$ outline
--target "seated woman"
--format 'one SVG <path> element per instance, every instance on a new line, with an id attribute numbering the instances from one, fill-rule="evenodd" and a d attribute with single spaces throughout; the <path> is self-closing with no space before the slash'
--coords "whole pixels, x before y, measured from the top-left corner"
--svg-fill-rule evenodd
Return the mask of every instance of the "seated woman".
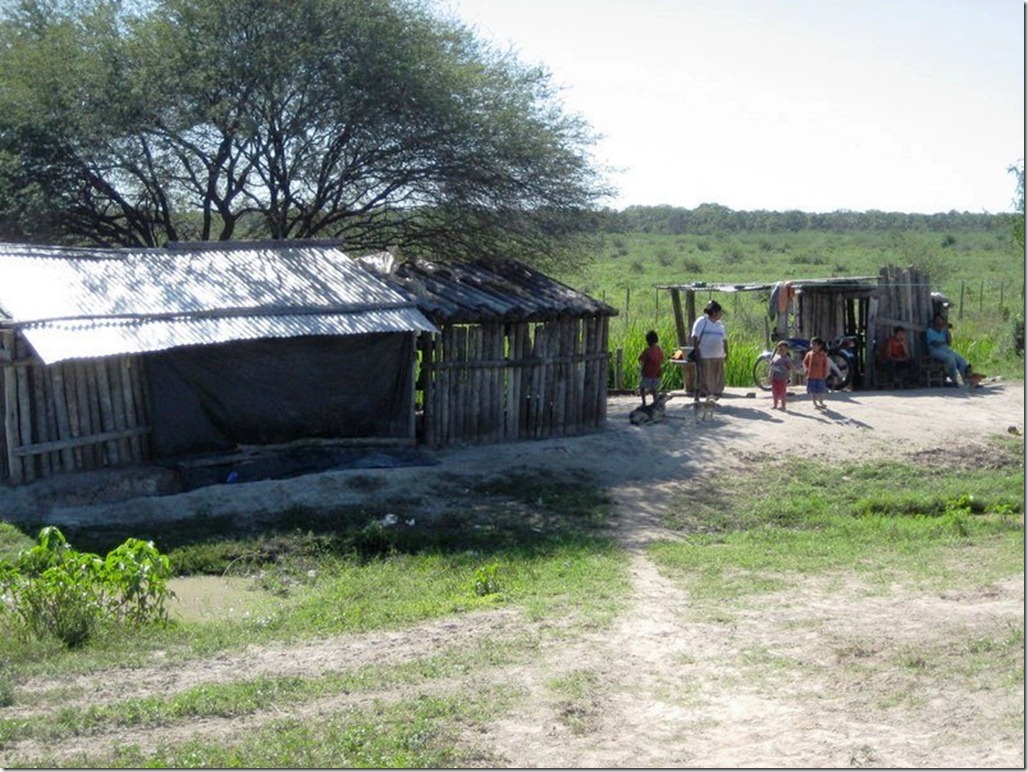
<path id="1" fill-rule="evenodd" d="M 894 383 L 898 380 L 905 387 L 913 385 L 914 379 L 914 370 L 909 346 L 906 337 L 905 327 L 896 326 L 893 331 L 893 335 L 888 338 L 885 345 L 885 358 L 889 368 L 890 381 Z"/>
<path id="2" fill-rule="evenodd" d="M 933 318 L 932 324 L 926 332 L 926 340 L 929 356 L 942 362 L 947 375 L 955 385 L 963 384 L 969 387 L 970 364 L 951 348 L 952 336 L 946 319 L 940 314 L 936 314 Z"/>

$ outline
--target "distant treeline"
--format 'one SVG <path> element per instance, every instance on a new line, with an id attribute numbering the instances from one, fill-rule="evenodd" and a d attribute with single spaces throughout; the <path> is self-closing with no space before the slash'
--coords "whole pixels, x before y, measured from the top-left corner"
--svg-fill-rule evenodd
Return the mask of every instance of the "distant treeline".
<path id="1" fill-rule="evenodd" d="M 722 205 L 705 203 L 693 209 L 669 206 L 632 206 L 620 211 L 606 209 L 598 213 L 600 231 L 611 233 L 701 234 L 706 235 L 734 232 L 792 232 L 811 230 L 838 232 L 855 231 L 921 230 L 942 232 L 949 231 L 985 231 L 1009 229 L 1015 215 L 1007 213 L 996 214 L 949 211 L 945 213 L 925 214 L 870 210 L 861 212 L 844 210 L 827 213 L 811 213 L 795 210 L 783 211 L 735 211 Z"/>

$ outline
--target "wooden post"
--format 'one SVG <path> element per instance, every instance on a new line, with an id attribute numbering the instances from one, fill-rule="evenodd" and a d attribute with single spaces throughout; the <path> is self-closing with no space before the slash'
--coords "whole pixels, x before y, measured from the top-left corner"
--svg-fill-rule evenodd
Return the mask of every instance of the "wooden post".
<path id="1" fill-rule="evenodd" d="M 6 354 L 2 372 L 3 394 L 3 409 L 8 476 L 13 484 L 17 484 L 23 481 L 23 467 L 21 458 L 14 453 L 20 444 L 18 432 L 18 415 L 17 384 L 14 361 L 15 355 L 14 331 L 4 330 L 0 339 L 0 347 Z"/>
<path id="2" fill-rule="evenodd" d="M 615 354 L 615 390 L 618 392 L 622 391 L 623 381 L 622 375 L 623 359 L 623 347 L 617 347 Z"/>
<path id="3" fill-rule="evenodd" d="M 681 302 L 681 293 L 680 288 L 670 288 L 672 306 L 678 346 L 685 347 L 689 345 L 688 335 Z"/>

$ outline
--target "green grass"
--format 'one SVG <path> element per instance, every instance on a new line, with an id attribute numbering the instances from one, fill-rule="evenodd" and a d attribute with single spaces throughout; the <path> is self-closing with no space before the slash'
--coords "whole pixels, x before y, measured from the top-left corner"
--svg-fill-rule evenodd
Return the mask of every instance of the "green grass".
<path id="1" fill-rule="evenodd" d="M 587 625 L 601 624 L 615 613 L 628 587 L 626 558 L 605 533 L 612 506 L 606 493 L 589 476 L 511 473 L 483 481 L 454 477 L 442 480 L 438 494 L 450 507 L 429 515 L 419 501 L 383 500 L 371 508 L 353 507 L 325 513 L 294 510 L 284 513 L 278 527 L 240 534 L 227 522 L 202 517 L 192 524 L 153 524 L 146 536 L 168 552 L 179 573 L 203 572 L 249 577 L 254 591 L 248 614 L 205 623 L 173 622 L 166 627 L 106 634 L 79 653 L 69 652 L 54 642 L 8 631 L 0 643 L 0 655 L 22 674 L 84 670 L 145 659 L 148 652 L 161 647 L 169 657 L 187 658 L 272 640 L 292 640 L 402 626 L 448 615 L 503 605 L 519 606 L 530 620 L 555 615 Z M 96 549 L 125 538 L 118 530 L 68 529 L 67 537 L 76 549 Z M 487 569 L 493 580 L 488 592 L 482 592 L 478 580 Z M 396 525 L 381 525 L 386 513 L 397 515 Z M 8 531 L 11 545 L 22 540 Z"/>
<path id="2" fill-rule="evenodd" d="M 969 359 L 979 372 L 1011 378 L 1024 378 L 1024 359 L 1015 353 L 1013 331 L 1018 322 L 1023 329 L 1024 267 L 1023 249 L 1013 241 L 1010 228 L 998 219 L 994 227 L 951 234 L 925 230 L 753 232 L 724 233 L 712 235 L 652 233 L 603 234 L 593 260 L 557 278 L 619 309 L 619 316 L 611 320 L 610 352 L 624 351 L 624 388 L 637 387 L 636 361 L 646 329 L 656 328 L 667 351 L 677 346 L 670 295 L 655 285 L 695 282 L 722 283 L 768 282 L 837 276 L 877 276 L 882 266 L 915 266 L 928 272 L 934 289 L 945 293 L 953 300 L 954 348 Z M 767 294 L 758 292 L 711 293 L 726 309 L 725 321 L 732 346 L 725 377 L 729 386 L 752 386 L 750 370 L 756 354 L 766 343 Z M 678 367 L 666 375 L 667 387 L 679 388 Z M 698 292 L 697 303 L 700 307 L 709 297 Z"/>
<path id="3" fill-rule="evenodd" d="M 390 703 L 380 702 L 342 709 L 311 719 L 282 719 L 236 737 L 217 742 L 194 741 L 164 744 L 151 752 L 130 744 L 116 747 L 110 755 L 102 756 L 79 754 L 69 760 L 32 759 L 32 764 L 37 766 L 216 768 L 424 768 L 461 766 L 470 760 L 468 752 L 459 748 L 457 728 L 465 723 L 488 719 L 509 705 L 511 697 L 507 690 L 496 688 L 458 696 L 438 697 L 425 694 Z"/>
<path id="4" fill-rule="evenodd" d="M 43 750 L 4 758 L 6 765 L 45 767 L 428 767 L 495 766 L 498 760 L 468 744 L 469 731 L 513 714 L 532 695 L 502 679 L 508 668 L 529 668 L 547 645 L 611 623 L 629 593 L 628 558 L 607 536 L 612 505 L 600 482 L 587 476 L 508 473 L 484 481 L 456 476 L 442 479 L 438 496 L 448 507 L 428 518 L 424 502 L 395 500 L 371 507 L 325 514 L 291 510 L 276 529 L 240 535 L 213 521 L 190 539 L 180 530 L 168 535 L 181 562 L 250 575 L 261 603 L 243 620 L 217 620 L 101 636 L 78 651 L 7 635 L 0 641 L 6 704 L 37 710 L 31 717 L 0 717 L 0 747 L 35 740 Z M 667 512 L 666 525 L 679 531 L 682 539 L 652 546 L 653 559 L 689 592 L 689 612 L 708 622 L 732 624 L 739 608 L 753 609 L 768 595 L 813 582 L 830 594 L 856 576 L 866 592 L 886 596 L 914 589 L 933 593 L 985 589 L 991 583 L 1023 576 L 1024 447 L 1022 438 L 1003 436 L 975 455 L 958 449 L 920 457 L 918 464 L 891 462 L 824 464 L 807 460 L 756 459 L 748 472 L 688 481 Z M 94 705 L 69 676 L 120 668 L 186 660 L 266 643 L 314 639 L 340 633 L 403 628 L 423 621 L 502 605 L 545 623 L 512 635 L 458 641 L 411 660 L 325 667 L 318 675 L 254 675 Z M 894 686 L 878 707 L 921 703 L 932 695 L 929 676 L 951 689 L 1014 690 L 1023 684 L 1023 625 L 997 624 L 935 637 L 926 645 L 888 645 L 854 638 L 840 642 L 833 668 L 874 679 L 886 671 Z M 611 696 L 599 672 L 579 667 L 542 683 L 556 721 L 573 736 L 594 731 Z M 46 750 L 98 732 L 185 728 L 218 717 L 259 724 L 259 728 L 218 739 L 166 741 L 154 748 L 125 743 L 97 753 L 65 756 Z M 733 679 L 770 689 L 797 670 L 827 673 L 774 647 L 757 643 L 741 652 Z M 30 674 L 50 677 L 52 689 L 25 694 L 18 685 Z M 375 525 L 389 511 L 398 515 L 397 526 Z M 17 545 L 22 537 L 5 529 L 6 544 Z"/>
<path id="5" fill-rule="evenodd" d="M 702 481 L 705 491 L 694 496 L 691 489 L 678 499 L 668 517 L 668 524 L 684 532 L 682 542 L 663 542 L 652 547 L 654 559 L 688 585 L 691 597 L 727 601 L 783 590 L 804 577 L 854 571 L 880 587 L 897 581 L 935 587 L 983 584 L 1023 571 L 1024 540 L 1023 533 L 1024 486 L 1023 443 L 997 440 L 986 467 L 915 466 L 899 463 L 848 464 L 832 466 L 809 461 L 769 461 L 751 476 Z"/>

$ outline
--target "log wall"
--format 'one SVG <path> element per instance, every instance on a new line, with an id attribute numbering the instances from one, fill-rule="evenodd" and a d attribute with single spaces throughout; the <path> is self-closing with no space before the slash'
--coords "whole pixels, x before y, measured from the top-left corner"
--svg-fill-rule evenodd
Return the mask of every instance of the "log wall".
<path id="1" fill-rule="evenodd" d="M 925 333 L 931 322 L 933 308 L 932 304 L 929 275 L 913 267 L 901 268 L 894 266 L 884 266 L 879 272 L 876 302 L 868 320 L 868 329 L 873 336 L 874 356 L 875 361 L 881 358 L 885 342 L 891 334 L 895 326 L 902 326 L 906 329 L 908 344 L 915 363 L 926 352 Z M 881 377 L 875 377 L 875 385 L 881 385 Z"/>
<path id="2" fill-rule="evenodd" d="M 0 480 L 18 484 L 64 472 L 136 464 L 150 459 L 150 429 L 141 359 L 133 356 L 68 361 L 47 366 L 34 357 L 21 337 L 7 330 L 0 345 L 0 401 L 3 407 L 4 431 L 0 441 Z"/>
<path id="3" fill-rule="evenodd" d="M 423 390 L 422 441 L 436 447 L 457 443 L 487 443 L 585 433 L 600 428 L 605 423 L 608 358 L 608 317 L 563 318 L 547 322 L 487 323 L 472 325 L 448 325 L 423 348 L 419 381 Z"/>

